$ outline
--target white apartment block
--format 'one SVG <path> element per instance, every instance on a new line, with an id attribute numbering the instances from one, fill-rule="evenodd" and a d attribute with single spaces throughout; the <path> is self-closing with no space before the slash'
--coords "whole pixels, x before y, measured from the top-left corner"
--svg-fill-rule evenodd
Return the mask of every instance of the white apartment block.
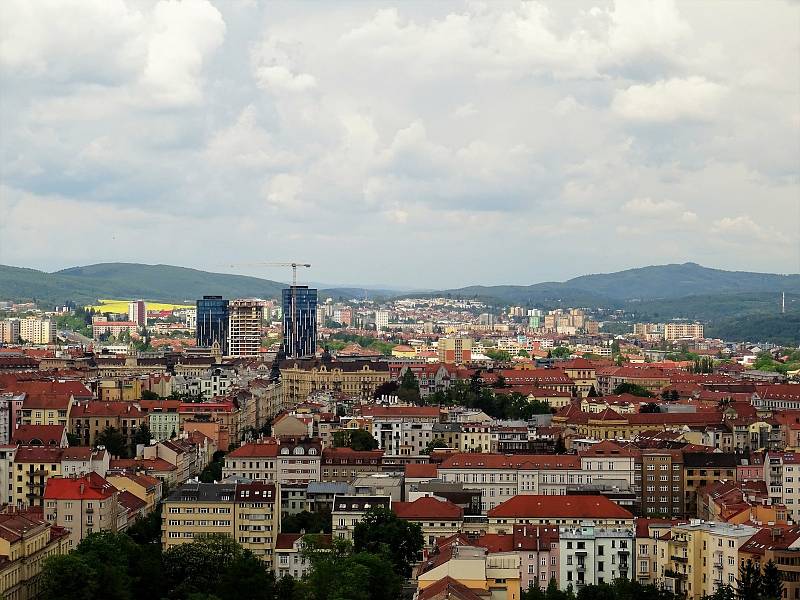
<path id="1" fill-rule="evenodd" d="M 389 311 L 385 310 L 376 310 L 375 313 L 375 322 L 377 331 L 381 331 L 383 328 L 388 327 L 389 321 Z"/>
<path id="2" fill-rule="evenodd" d="M 764 459 L 764 477 L 772 504 L 785 504 L 787 511 L 787 516 L 794 521 L 800 520 L 800 455 L 792 452 L 768 452 Z"/>
<path id="3" fill-rule="evenodd" d="M 559 588 L 564 590 L 571 586 L 576 593 L 584 586 L 610 583 L 619 578 L 631 579 L 633 575 L 633 559 L 632 555 L 635 545 L 634 532 L 632 528 L 626 527 L 604 528 L 595 526 L 588 522 L 578 527 L 559 527 Z"/>

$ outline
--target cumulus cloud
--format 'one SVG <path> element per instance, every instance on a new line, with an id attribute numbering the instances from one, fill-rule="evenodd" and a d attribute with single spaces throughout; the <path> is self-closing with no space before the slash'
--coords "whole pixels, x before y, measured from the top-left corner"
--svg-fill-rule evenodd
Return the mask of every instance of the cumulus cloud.
<path id="1" fill-rule="evenodd" d="M 652 84 L 638 84 L 616 92 L 612 104 L 613 110 L 623 117 L 635 121 L 646 121 L 665 122 L 683 119 L 706 120 L 715 116 L 726 91 L 725 87 L 699 76 L 695 76 L 684 79 L 674 79 L 658 81 Z"/>
<path id="2" fill-rule="evenodd" d="M 317 280 L 352 281 L 352 255 L 371 257 L 360 269 L 364 282 L 381 281 L 389 268 L 399 284 L 425 286 L 534 281 L 634 266 L 628 236 L 648 236 L 634 256 L 638 264 L 690 260 L 719 267 L 796 271 L 798 203 L 798 103 L 795 5 L 773 2 L 754 12 L 736 4 L 712 14 L 695 3 L 626 0 L 583 6 L 561 2 L 369 5 L 229 3 L 218 0 L 41 0 L 0 2 L 0 73 L 5 83 L 0 115 L 2 173 L 0 263 L 56 268 L 101 259 L 168 261 L 200 267 L 263 252 L 264 241 L 314 262 Z M 92 257 L 95 249 L 76 243 L 75 229 L 104 240 L 97 216 L 124 215 L 112 256 Z M 505 249 L 502 266 L 483 251 L 483 244 L 463 244 L 463 239 L 493 239 Z M 387 244 L 387 232 L 403 234 L 406 264 L 398 265 L 396 244 Z M 441 268 L 426 274 L 411 266 L 432 255 L 441 257 Z M 165 245 L 184 229 L 208 244 Z M 603 239 L 603 253 L 587 253 L 575 239 Z M 537 245 L 536 271 L 530 262 L 531 238 L 550 242 Z M 35 252 L 24 242 L 41 230 Z M 456 258 L 443 250 L 455 245 L 463 249 Z M 35 211 L 47 212 L 36 226 Z"/>

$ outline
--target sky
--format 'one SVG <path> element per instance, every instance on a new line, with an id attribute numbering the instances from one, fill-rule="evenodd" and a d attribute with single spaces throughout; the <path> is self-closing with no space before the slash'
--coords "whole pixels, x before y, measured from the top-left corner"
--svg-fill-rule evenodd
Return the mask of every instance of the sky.
<path id="1" fill-rule="evenodd" d="M 439 288 L 473 284 L 525 284 L 648 265 L 691 261 L 722 269 L 800 273 L 800 2 L 774 0 L 559 2 L 261 2 L 242 0 L 2 0 L 0 10 L 0 263 L 49 270 L 101 262 L 163 263 L 285 280 L 280 268 L 235 265 L 292 260 L 310 262 L 312 281 Z"/>

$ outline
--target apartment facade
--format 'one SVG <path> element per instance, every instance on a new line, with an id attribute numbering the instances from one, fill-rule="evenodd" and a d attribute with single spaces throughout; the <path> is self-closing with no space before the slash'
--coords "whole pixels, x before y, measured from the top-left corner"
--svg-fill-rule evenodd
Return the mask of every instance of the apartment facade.
<path id="1" fill-rule="evenodd" d="M 635 545 L 634 530 L 629 527 L 595 527 L 591 522 L 577 526 L 559 527 L 559 549 L 560 567 L 558 580 L 560 589 L 567 589 L 570 585 L 577 592 L 586 585 L 596 585 L 612 582 L 616 579 L 631 579 L 633 575 L 633 560 L 632 555 Z"/>
<path id="2" fill-rule="evenodd" d="M 55 342 L 56 332 L 56 324 L 54 320 L 35 317 L 27 317 L 19 320 L 19 338 L 29 343 L 43 345 L 51 344 Z"/>
<path id="3" fill-rule="evenodd" d="M 276 485 L 262 482 L 245 483 L 188 483 L 181 486 L 164 500 L 162 512 L 162 546 L 165 550 L 186 543 L 191 543 L 197 537 L 214 534 L 230 536 L 250 551 L 272 569 L 275 543 L 280 527 L 279 493 Z"/>
<path id="4" fill-rule="evenodd" d="M 363 360 L 345 361 L 330 361 L 319 359 L 289 359 L 281 363 L 280 368 L 285 407 L 292 407 L 306 400 L 310 394 L 319 391 L 339 393 L 351 398 L 370 399 L 378 386 L 390 380 L 388 363 Z"/>
<path id="5" fill-rule="evenodd" d="M 228 306 L 228 355 L 234 357 L 249 357 L 258 356 L 261 343 L 261 328 L 264 314 L 264 302 L 260 300 L 250 299 L 231 300 Z"/>
<path id="6" fill-rule="evenodd" d="M 119 502 L 119 491 L 104 478 L 95 473 L 90 473 L 82 477 L 52 477 L 48 480 L 44 495 L 44 515 L 48 522 L 68 530 L 68 544 L 71 549 L 78 545 L 82 539 L 93 532 L 122 530 L 127 524 L 127 516 L 124 509 Z"/>

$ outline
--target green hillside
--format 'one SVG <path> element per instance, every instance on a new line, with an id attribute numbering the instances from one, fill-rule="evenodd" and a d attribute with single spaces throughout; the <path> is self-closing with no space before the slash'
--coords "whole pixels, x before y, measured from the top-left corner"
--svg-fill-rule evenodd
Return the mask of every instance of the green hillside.
<path id="1" fill-rule="evenodd" d="M 35 300 L 44 304 L 58 304 L 69 300 L 79 303 L 93 303 L 102 298 L 140 298 L 176 302 L 191 301 L 205 294 L 215 294 L 227 297 L 248 297 L 277 298 L 285 285 L 281 283 L 247 276 L 212 273 L 187 268 L 164 265 L 148 265 L 125 263 L 108 263 L 68 269 L 54 273 L 4 266 L 0 266 L 0 299 Z"/>

